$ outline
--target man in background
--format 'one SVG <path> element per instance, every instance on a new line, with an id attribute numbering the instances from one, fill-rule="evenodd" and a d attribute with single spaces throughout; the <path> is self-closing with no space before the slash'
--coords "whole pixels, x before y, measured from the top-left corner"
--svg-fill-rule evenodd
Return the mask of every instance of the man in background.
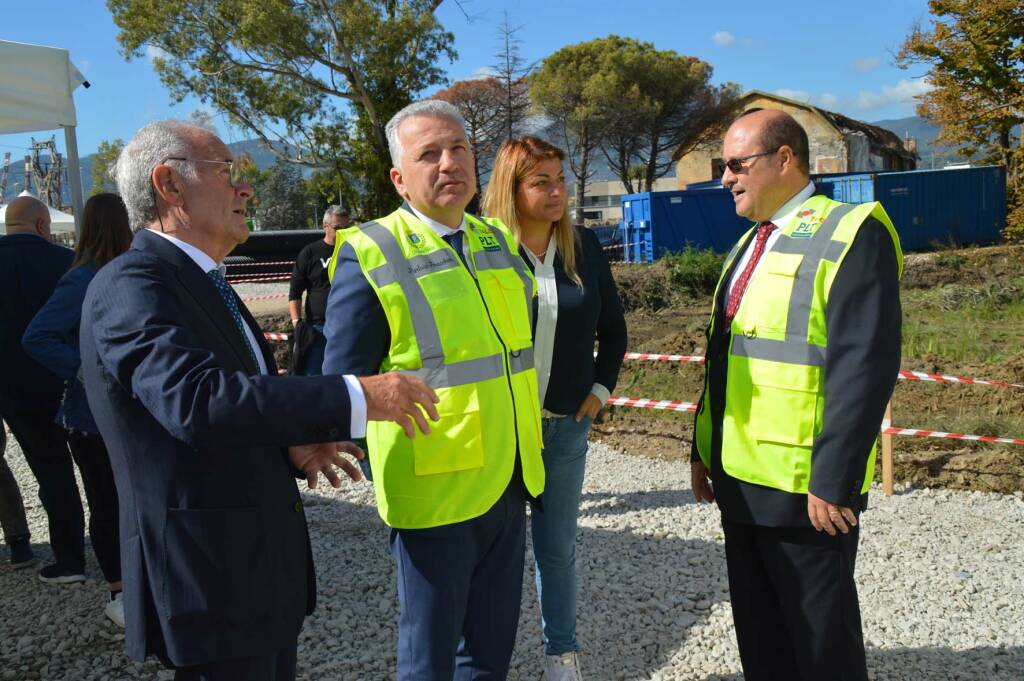
<path id="1" fill-rule="evenodd" d="M 330 291 L 328 268 L 334 250 L 337 230 L 348 228 L 350 220 L 348 210 L 340 205 L 330 205 L 325 212 L 322 223 L 325 238 L 307 245 L 298 254 L 291 278 L 288 305 L 295 337 L 293 344 L 293 372 L 303 375 L 321 375 L 326 339 L 323 332 L 326 315 L 327 298 Z M 302 301 L 303 293 L 306 294 L 304 319 Z"/>
<path id="2" fill-rule="evenodd" d="M 58 377 L 29 357 L 21 347 L 21 339 L 30 321 L 51 296 L 58 280 L 70 268 L 74 252 L 50 242 L 50 214 L 47 206 L 34 197 L 22 196 L 9 203 L 5 215 L 7 236 L 0 239 L 0 403 L 0 414 L 7 423 L 39 485 L 39 496 L 47 515 L 55 563 L 41 568 L 39 578 L 52 584 L 85 581 L 84 533 L 85 521 L 66 433 L 55 421 L 63 390 L 63 383 Z M 12 476 L 0 493 L 13 529 L 10 534 L 5 523 L 4 531 L 12 552 L 12 562 L 26 567 L 32 564 L 32 552 L 19 493 L 15 501 L 16 485 Z"/>

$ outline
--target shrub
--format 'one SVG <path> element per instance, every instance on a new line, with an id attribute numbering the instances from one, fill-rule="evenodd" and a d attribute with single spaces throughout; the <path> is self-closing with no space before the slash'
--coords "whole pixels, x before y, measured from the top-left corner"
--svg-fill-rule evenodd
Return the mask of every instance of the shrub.
<path id="1" fill-rule="evenodd" d="M 684 289 L 692 294 L 712 294 L 720 276 L 725 257 L 709 249 L 697 249 L 688 245 L 681 252 L 664 255 L 663 260 L 668 269 L 671 281 L 674 286 Z"/>

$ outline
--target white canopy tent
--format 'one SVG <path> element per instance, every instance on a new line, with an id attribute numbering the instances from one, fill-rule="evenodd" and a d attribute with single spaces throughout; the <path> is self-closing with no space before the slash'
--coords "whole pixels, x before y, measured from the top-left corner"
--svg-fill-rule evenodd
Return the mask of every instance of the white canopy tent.
<path id="1" fill-rule="evenodd" d="M 68 50 L 0 40 L 0 108 L 0 135 L 63 128 L 68 156 L 70 190 L 75 220 L 82 214 L 83 198 L 76 132 L 77 120 L 72 92 L 80 85 L 90 86 L 78 69 L 72 64 Z M 51 213 L 66 214 L 51 209 Z"/>
<path id="2" fill-rule="evenodd" d="M 64 232 L 75 232 L 76 226 L 74 216 L 56 209 L 52 207 L 48 207 L 51 221 L 51 232 L 55 233 Z M 0 206 L 0 233 L 6 233 L 6 215 L 7 203 Z M 19 196 L 35 196 L 26 190 L 20 193 Z"/>

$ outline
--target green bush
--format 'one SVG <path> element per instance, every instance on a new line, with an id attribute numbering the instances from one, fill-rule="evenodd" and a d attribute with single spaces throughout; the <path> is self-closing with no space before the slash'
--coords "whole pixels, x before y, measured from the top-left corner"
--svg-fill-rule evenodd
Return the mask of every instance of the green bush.
<path id="1" fill-rule="evenodd" d="M 724 261 L 724 256 L 720 255 L 709 249 L 698 249 L 687 245 L 683 251 L 676 253 L 666 254 L 662 259 L 668 269 L 671 282 L 674 286 L 684 289 L 693 294 L 709 294 L 713 292 L 719 278 Z"/>

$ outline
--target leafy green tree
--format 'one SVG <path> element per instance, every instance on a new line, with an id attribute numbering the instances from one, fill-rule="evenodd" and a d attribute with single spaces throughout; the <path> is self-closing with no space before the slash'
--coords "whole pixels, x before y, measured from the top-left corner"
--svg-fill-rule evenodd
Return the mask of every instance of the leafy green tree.
<path id="1" fill-rule="evenodd" d="M 312 226 L 312 212 L 300 166 L 279 158 L 272 167 L 255 175 L 254 191 L 257 198 L 254 213 L 254 217 L 261 230 L 267 231 L 272 230 L 304 229 Z"/>
<path id="2" fill-rule="evenodd" d="M 968 158 L 980 156 L 984 161 L 1003 164 L 1006 168 L 1010 209 L 1006 236 L 1024 241 L 1024 137 L 1020 127 L 1024 121 L 1024 4 L 1019 0 L 930 0 L 928 4 L 932 16 L 928 29 L 916 24 L 897 55 L 897 64 L 905 69 L 918 64 L 927 66 L 927 76 L 933 89 L 919 97 L 918 114 L 939 124 L 938 142 L 960 146 L 958 153 Z"/>
<path id="3" fill-rule="evenodd" d="M 568 162 L 576 183 L 575 194 L 576 206 L 583 207 L 587 185 L 595 171 L 592 160 L 602 140 L 606 121 L 603 106 L 610 83 L 604 60 L 607 56 L 606 38 L 563 47 L 543 60 L 538 68 L 529 78 L 530 97 L 536 110 L 552 122 L 552 137 L 566 149 Z"/>
<path id="4" fill-rule="evenodd" d="M 364 182 L 355 197 L 366 214 L 379 214 L 397 203 L 387 173 L 390 166 L 384 129 L 389 118 L 426 88 L 445 82 L 439 59 L 454 59 L 453 36 L 442 28 L 433 13 L 442 0 L 212 0 L 108 0 L 124 55 L 130 59 L 149 53 L 158 74 L 178 102 L 192 94 L 214 109 L 227 114 L 232 125 L 251 132 L 288 161 L 313 167 L 329 168 L 341 162 Z"/>
<path id="5" fill-rule="evenodd" d="M 668 50 L 657 50 L 653 44 L 611 35 L 605 43 L 609 51 L 605 63 L 608 87 L 604 92 L 603 112 L 606 122 L 601 148 L 609 163 L 629 192 L 650 191 L 655 181 L 669 172 L 674 164 L 673 157 L 685 154 L 697 147 L 719 139 L 736 111 L 739 87 L 730 83 L 719 86 L 711 84 L 712 67 L 704 61 Z M 638 181 L 630 170 L 635 166 L 643 167 L 643 171 Z"/>
<path id="6" fill-rule="evenodd" d="M 114 167 L 119 156 L 125 144 L 122 139 L 118 138 L 112 141 L 104 140 L 100 142 L 96 152 L 92 155 L 90 176 L 91 184 L 90 196 L 105 192 L 116 192 L 117 190 L 111 171 Z"/>

